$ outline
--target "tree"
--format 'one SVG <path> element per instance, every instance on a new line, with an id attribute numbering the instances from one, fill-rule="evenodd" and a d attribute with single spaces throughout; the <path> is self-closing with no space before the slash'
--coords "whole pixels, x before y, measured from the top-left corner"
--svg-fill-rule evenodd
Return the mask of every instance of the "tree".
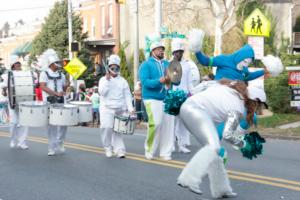
<path id="1" fill-rule="evenodd" d="M 41 31 L 34 39 L 32 45 L 32 50 L 30 58 L 31 63 L 38 56 L 48 48 L 53 48 L 58 54 L 62 58 L 68 58 L 68 22 L 67 15 L 68 7 L 67 0 L 57 1 L 54 6 L 50 11 L 49 15 L 46 18 Z M 81 43 L 87 37 L 87 33 L 82 34 L 82 22 L 80 16 L 73 13 L 72 12 L 73 39 Z M 83 63 L 88 66 L 91 66 L 91 62 L 88 58 L 90 57 L 88 51 L 86 50 L 84 45 L 82 45 L 82 48 L 78 55 L 79 58 L 81 58 Z"/>
<path id="2" fill-rule="evenodd" d="M 121 74 L 128 82 L 131 89 L 132 91 L 133 87 L 133 77 L 131 72 L 130 74 L 130 70 L 129 70 L 126 58 L 125 49 L 128 47 L 129 43 L 130 42 L 126 41 L 124 43 L 120 45 L 120 48 L 118 54 L 121 60 L 120 66 L 121 70 Z"/>

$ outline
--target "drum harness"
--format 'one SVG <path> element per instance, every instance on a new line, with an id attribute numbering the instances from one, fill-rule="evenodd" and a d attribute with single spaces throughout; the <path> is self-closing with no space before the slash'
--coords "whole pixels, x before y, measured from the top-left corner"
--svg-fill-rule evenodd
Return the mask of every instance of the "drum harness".
<path id="1" fill-rule="evenodd" d="M 62 77 L 61 72 L 59 72 L 59 76 L 58 77 L 54 77 L 50 76 L 48 72 L 46 70 L 45 72 L 49 80 L 53 80 L 54 82 L 54 91 L 57 92 L 57 80 L 60 80 Z M 63 98 L 54 96 L 48 96 L 47 99 L 48 102 L 53 103 L 63 103 Z"/>

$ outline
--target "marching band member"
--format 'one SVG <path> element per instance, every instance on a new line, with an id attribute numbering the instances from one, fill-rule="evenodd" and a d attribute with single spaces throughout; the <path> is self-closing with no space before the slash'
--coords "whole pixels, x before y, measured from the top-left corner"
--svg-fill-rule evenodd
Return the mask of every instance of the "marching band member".
<path id="1" fill-rule="evenodd" d="M 126 154 L 125 146 L 123 140 L 122 135 L 113 132 L 114 116 L 117 115 L 122 115 L 128 113 L 133 114 L 134 112 L 130 90 L 128 83 L 120 74 L 120 57 L 117 55 L 112 55 L 109 57 L 108 70 L 106 76 L 102 77 L 99 82 L 100 106 L 100 130 L 102 142 L 106 153 L 106 157 L 112 157 L 113 153 L 114 152 L 118 158 L 125 158 L 125 152 Z"/>
<path id="2" fill-rule="evenodd" d="M 258 104 L 257 100 L 259 97 L 255 91 L 253 92 L 252 88 L 247 87 L 243 81 L 231 81 L 227 79 L 222 79 L 216 84 L 201 92 L 194 95 L 189 98 L 182 104 L 179 115 L 183 122 L 187 128 L 203 146 L 194 156 L 185 167 L 177 180 L 178 185 L 189 188 L 193 192 L 199 194 L 203 194 L 199 187 L 200 184 L 204 175 L 208 174 L 210 181 L 210 185 L 212 196 L 215 198 L 226 198 L 238 196 L 237 194 L 232 192 L 228 176 L 224 167 L 223 160 L 220 156 L 221 147 L 215 124 L 226 121 L 223 136 L 224 140 L 239 148 L 243 148 L 246 144 L 242 137 L 235 136 L 235 132 L 238 126 L 240 120 L 242 118 L 246 108 L 247 112 L 247 116 L 246 118 L 249 124 L 253 124 L 253 115 Z"/>
<path id="3" fill-rule="evenodd" d="M 28 127 L 21 126 L 19 123 L 19 112 L 17 107 L 13 108 L 12 109 L 10 105 L 9 108 L 10 128 L 11 138 L 10 147 L 13 148 L 19 148 L 25 150 L 29 148 L 26 143 L 26 139 L 28 134 Z M 14 71 L 21 71 L 21 64 L 18 60 L 18 56 L 14 55 L 12 55 L 10 59 L 11 59 L 10 64 L 11 62 L 11 70 Z M 2 83 L 4 97 L 5 96 L 7 96 L 8 78 L 8 74 L 4 74 L 3 77 L 3 85 Z"/>
<path id="4" fill-rule="evenodd" d="M 183 40 L 178 38 L 174 38 L 172 41 L 171 45 L 173 57 L 173 59 L 179 61 L 181 65 L 182 69 L 182 77 L 179 86 L 173 85 L 174 90 L 178 89 L 183 90 L 186 94 L 190 94 L 191 91 L 193 87 L 193 83 L 192 76 L 191 66 L 192 64 L 196 65 L 191 61 L 187 61 L 189 60 L 182 59 L 184 52 L 184 45 Z M 185 127 L 181 120 L 177 115 L 175 118 L 175 126 L 174 124 L 175 130 L 175 136 L 176 136 L 179 149 L 179 152 L 186 153 L 190 153 L 190 150 L 186 147 L 190 145 L 190 137 L 189 133 Z"/>
<path id="5" fill-rule="evenodd" d="M 43 67 L 47 66 L 47 69 L 41 73 L 40 78 L 40 86 L 43 91 L 43 101 L 47 101 L 51 104 L 58 103 L 64 103 L 64 93 L 66 86 L 66 79 L 64 74 L 60 70 L 62 66 L 59 58 L 56 52 L 52 49 L 49 49 L 43 53 L 41 57 L 42 57 L 44 63 Z M 64 143 L 66 135 L 67 130 L 67 126 L 55 126 L 49 124 L 47 128 L 48 142 L 48 156 L 52 156 L 58 153 L 65 153 Z"/>
<path id="6" fill-rule="evenodd" d="M 164 112 L 164 108 L 163 101 L 165 97 L 166 90 L 165 87 L 165 83 L 167 83 L 167 79 L 164 74 L 169 64 L 164 58 L 164 52 L 165 48 L 160 41 L 155 41 L 150 45 L 151 56 L 145 61 L 141 64 L 139 72 L 139 77 L 141 81 L 142 85 L 142 97 L 145 104 L 146 110 L 148 117 L 148 123 L 147 134 L 145 142 L 145 155 L 146 159 L 153 159 L 153 156 L 158 146 L 160 147 L 160 157 L 164 160 L 171 160 L 171 154 L 174 147 L 174 116 L 169 115 Z"/>

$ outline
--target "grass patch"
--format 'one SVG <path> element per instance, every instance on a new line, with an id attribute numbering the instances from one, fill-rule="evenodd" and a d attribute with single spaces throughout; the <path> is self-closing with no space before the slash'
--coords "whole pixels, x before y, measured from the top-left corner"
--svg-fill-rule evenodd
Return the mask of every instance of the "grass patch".
<path id="1" fill-rule="evenodd" d="M 274 112 L 273 116 L 261 118 L 258 119 L 258 126 L 260 126 L 266 128 L 274 128 L 280 125 L 281 125 L 298 121 L 300 121 L 300 114 L 275 114 Z"/>

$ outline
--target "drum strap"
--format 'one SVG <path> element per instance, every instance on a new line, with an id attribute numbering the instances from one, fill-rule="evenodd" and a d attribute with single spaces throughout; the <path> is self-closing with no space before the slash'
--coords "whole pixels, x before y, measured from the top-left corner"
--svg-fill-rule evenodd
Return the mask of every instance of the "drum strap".
<path id="1" fill-rule="evenodd" d="M 62 78 L 61 73 L 62 72 L 59 72 L 59 76 L 58 77 L 54 77 L 50 76 L 48 72 L 47 71 L 45 72 L 49 80 L 53 80 L 54 82 L 54 91 L 57 92 L 57 80 L 60 80 Z"/>

